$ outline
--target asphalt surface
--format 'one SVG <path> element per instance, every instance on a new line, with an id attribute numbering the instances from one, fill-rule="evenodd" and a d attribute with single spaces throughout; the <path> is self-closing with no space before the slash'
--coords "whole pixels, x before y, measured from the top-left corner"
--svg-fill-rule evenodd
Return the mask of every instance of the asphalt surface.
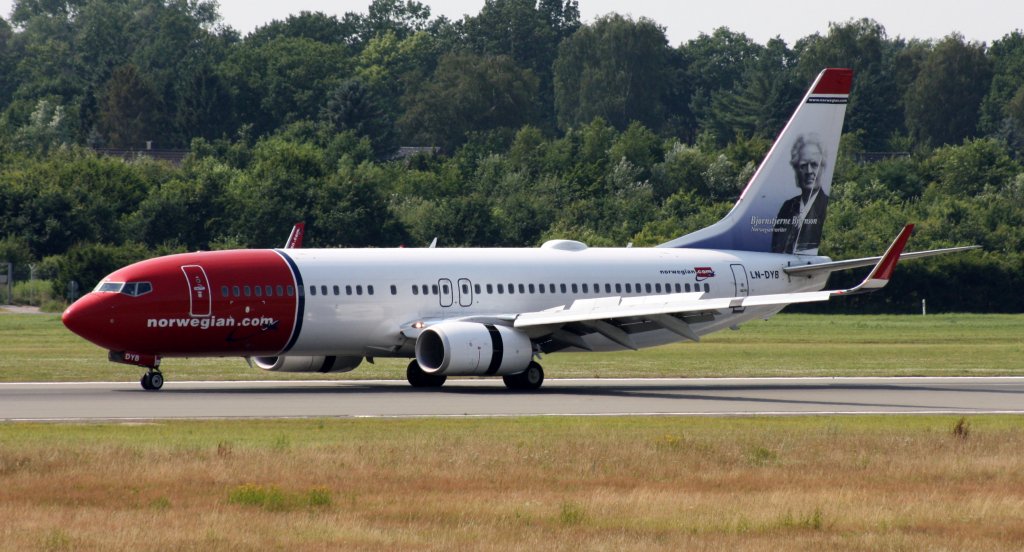
<path id="1" fill-rule="evenodd" d="M 737 379 L 582 379 L 548 380 L 538 392 L 509 392 L 499 380 L 452 379 L 440 390 L 416 390 L 399 381 L 207 382 L 167 382 L 160 392 L 146 392 L 136 383 L 0 383 L 0 420 L 128 420 L 229 418 L 583 415 L 757 415 L 897 413 L 1024 413 L 1024 378 L 793 378 Z"/>

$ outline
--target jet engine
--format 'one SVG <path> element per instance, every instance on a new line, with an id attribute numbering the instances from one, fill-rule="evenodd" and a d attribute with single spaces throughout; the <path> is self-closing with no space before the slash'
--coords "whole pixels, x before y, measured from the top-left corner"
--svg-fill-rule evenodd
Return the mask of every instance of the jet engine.
<path id="1" fill-rule="evenodd" d="M 470 322 L 450 321 L 430 326 L 421 333 L 417 340 L 415 350 L 417 363 L 426 374 L 462 376 L 467 375 L 509 375 L 523 372 L 532 361 L 533 351 L 532 343 L 527 335 L 510 327 Z"/>
<path id="2" fill-rule="evenodd" d="M 327 373 L 334 372 L 338 373 L 351 371 L 361 363 L 363 357 L 357 356 L 280 356 L 276 357 L 253 357 L 252 362 L 260 368 L 267 371 L 282 372 L 314 372 Z"/>

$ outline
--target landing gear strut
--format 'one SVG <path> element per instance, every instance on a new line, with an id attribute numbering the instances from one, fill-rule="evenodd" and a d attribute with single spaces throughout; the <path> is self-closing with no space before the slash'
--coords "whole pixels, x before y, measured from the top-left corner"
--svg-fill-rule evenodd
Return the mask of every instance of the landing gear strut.
<path id="1" fill-rule="evenodd" d="M 542 386 L 544 379 L 544 371 L 540 364 L 536 362 L 531 362 L 525 371 L 517 374 L 503 376 L 503 380 L 508 389 L 513 390 L 537 390 Z"/>
<path id="2" fill-rule="evenodd" d="M 140 382 L 143 389 L 150 391 L 159 391 L 162 387 L 164 382 L 164 378 L 161 372 L 157 369 L 152 369 L 144 375 L 143 375 Z"/>
<path id="3" fill-rule="evenodd" d="M 447 376 L 441 375 L 429 374 L 423 371 L 415 359 L 408 364 L 406 375 L 407 379 L 411 386 L 418 388 L 439 388 L 445 383 Z"/>

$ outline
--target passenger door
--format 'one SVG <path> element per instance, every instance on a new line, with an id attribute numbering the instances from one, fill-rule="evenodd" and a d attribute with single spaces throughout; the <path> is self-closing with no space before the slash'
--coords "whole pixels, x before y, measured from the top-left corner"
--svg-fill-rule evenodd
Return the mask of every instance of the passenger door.
<path id="1" fill-rule="evenodd" d="M 190 316 L 195 317 L 209 317 L 212 313 L 212 292 L 204 269 L 198 265 L 186 265 L 181 267 L 186 279 L 189 290 L 190 298 Z"/>

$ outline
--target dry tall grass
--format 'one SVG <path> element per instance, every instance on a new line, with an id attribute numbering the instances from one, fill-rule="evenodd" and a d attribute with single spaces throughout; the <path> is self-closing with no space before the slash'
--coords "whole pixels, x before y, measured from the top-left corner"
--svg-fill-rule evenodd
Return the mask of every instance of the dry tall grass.
<path id="1" fill-rule="evenodd" d="M 182 422 L 141 426 L 12 424 L 0 426 L 0 550 L 261 550 L 265 549 L 426 550 L 779 550 L 964 550 L 1020 550 L 1024 543 L 1024 420 L 1013 417 L 976 417 L 958 425 L 957 417 L 764 418 L 547 418 L 476 420 L 345 420 Z"/>

